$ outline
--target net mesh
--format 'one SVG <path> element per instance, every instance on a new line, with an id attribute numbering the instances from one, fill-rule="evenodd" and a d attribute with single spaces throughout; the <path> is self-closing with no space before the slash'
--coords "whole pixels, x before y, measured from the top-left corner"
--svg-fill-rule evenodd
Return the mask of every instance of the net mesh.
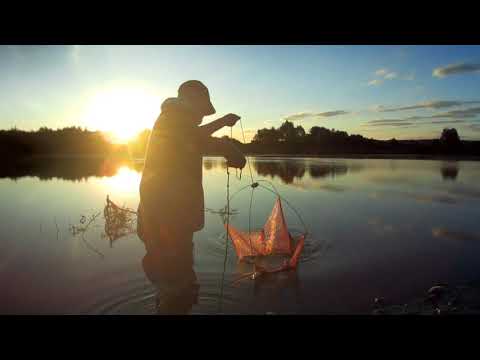
<path id="1" fill-rule="evenodd" d="M 121 207 L 112 202 L 107 195 L 106 203 L 104 210 L 105 227 L 104 229 L 105 235 L 110 241 L 112 243 L 116 240 L 124 236 L 136 233 L 137 217 L 137 213 L 131 209 L 125 207 Z"/>
<path id="2" fill-rule="evenodd" d="M 259 231 L 247 232 L 241 231 L 230 225 L 226 226 L 239 260 L 243 259 L 246 257 L 265 256 L 279 254 L 290 255 L 291 257 L 287 264 L 288 267 L 296 267 L 304 245 L 304 234 L 295 239 L 291 236 L 288 230 L 284 215 L 280 198 L 277 199 L 271 213 L 263 228 Z"/>

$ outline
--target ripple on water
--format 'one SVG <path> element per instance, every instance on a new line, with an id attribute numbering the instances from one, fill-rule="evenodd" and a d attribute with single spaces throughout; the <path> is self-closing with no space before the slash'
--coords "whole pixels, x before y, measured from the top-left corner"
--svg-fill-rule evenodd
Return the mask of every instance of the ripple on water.
<path id="1" fill-rule="evenodd" d="M 119 314 L 140 315 L 149 315 L 156 314 L 157 290 L 146 278 L 132 278 L 115 286 L 116 291 L 111 289 L 105 297 L 97 299 L 96 301 L 81 312 L 82 313 L 96 315 L 115 315 Z M 238 309 L 242 300 L 242 294 L 251 284 L 246 283 L 234 286 L 232 284 L 233 279 L 230 275 L 225 277 L 222 301 L 222 309 L 219 308 L 220 293 L 221 285 L 221 274 L 215 273 L 197 273 L 197 279 L 200 286 L 196 303 L 193 304 L 189 313 L 194 314 L 217 314 L 221 310 L 228 312 L 232 309 Z"/>
<path id="2" fill-rule="evenodd" d="M 241 276 L 252 271 L 252 264 L 244 262 L 238 262 L 232 243 L 228 243 L 228 256 L 221 300 L 222 305 L 220 308 L 220 296 L 222 292 L 222 265 L 217 269 L 211 268 L 208 272 L 200 270 L 205 268 L 203 262 L 215 259 L 218 264 L 223 264 L 225 253 L 225 233 L 221 232 L 215 235 L 202 246 L 202 257 L 195 260 L 196 273 L 199 290 L 196 302 L 192 304 L 189 314 L 207 314 L 230 313 L 234 314 L 278 312 L 282 309 L 287 312 L 293 311 L 295 304 L 279 298 L 279 292 L 297 287 L 298 279 L 295 271 L 284 273 L 272 274 L 253 281 L 246 277 L 236 282 Z M 82 313 L 95 314 L 124 314 L 147 315 L 156 314 L 157 290 L 148 280 L 145 276 L 139 275 L 115 283 L 104 289 L 109 289 L 108 293 L 103 298 L 99 298 Z M 328 248 L 329 244 L 325 241 L 319 241 L 313 234 L 306 239 L 304 250 L 300 259 L 301 263 L 316 261 Z M 272 266 L 280 264 L 285 257 L 273 256 L 268 258 L 258 259 L 263 266 Z M 297 235 L 299 231 L 292 229 L 292 235 Z"/>

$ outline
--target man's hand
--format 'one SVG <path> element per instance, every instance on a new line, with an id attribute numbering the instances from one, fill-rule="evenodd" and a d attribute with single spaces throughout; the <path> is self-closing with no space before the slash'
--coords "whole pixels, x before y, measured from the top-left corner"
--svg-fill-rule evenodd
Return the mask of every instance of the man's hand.
<path id="1" fill-rule="evenodd" d="M 243 169 L 246 164 L 246 159 L 242 152 L 237 149 L 236 147 L 231 144 L 230 143 L 228 153 L 226 154 L 227 166 L 239 169 Z"/>
<path id="2" fill-rule="evenodd" d="M 240 153 L 239 153 L 235 155 L 237 156 L 232 156 L 227 158 L 227 166 L 230 167 L 239 169 L 243 169 L 245 167 L 246 163 L 246 158 Z"/>
<path id="3" fill-rule="evenodd" d="M 221 118 L 225 126 L 233 127 L 240 118 L 239 116 L 235 114 L 229 113 Z"/>

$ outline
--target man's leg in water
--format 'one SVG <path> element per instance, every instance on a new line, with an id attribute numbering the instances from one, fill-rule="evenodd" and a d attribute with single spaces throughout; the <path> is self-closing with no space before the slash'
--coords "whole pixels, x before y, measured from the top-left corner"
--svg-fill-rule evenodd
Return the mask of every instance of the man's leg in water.
<path id="1" fill-rule="evenodd" d="M 196 277 L 193 268 L 194 263 L 193 244 L 193 232 L 180 229 L 167 229 L 164 227 L 155 232 L 157 236 L 145 236 L 145 245 L 147 252 L 143 260 L 143 265 L 146 275 L 149 279 L 157 288 L 163 304 L 164 303 L 166 312 L 179 313 L 187 313 L 196 302 L 198 293 L 198 286 L 196 282 Z"/>

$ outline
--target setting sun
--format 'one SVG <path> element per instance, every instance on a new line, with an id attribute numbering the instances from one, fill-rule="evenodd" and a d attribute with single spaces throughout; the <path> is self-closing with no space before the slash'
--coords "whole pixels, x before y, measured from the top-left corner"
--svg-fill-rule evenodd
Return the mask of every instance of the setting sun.
<path id="1" fill-rule="evenodd" d="M 123 88 L 124 89 L 112 89 L 105 91 L 96 93 L 87 105 L 86 110 L 82 118 L 83 122 L 87 128 L 103 131 L 111 136 L 112 141 L 122 143 L 126 142 L 135 136 L 144 129 L 152 126 L 159 111 L 160 105 L 160 98 L 144 90 Z"/>

